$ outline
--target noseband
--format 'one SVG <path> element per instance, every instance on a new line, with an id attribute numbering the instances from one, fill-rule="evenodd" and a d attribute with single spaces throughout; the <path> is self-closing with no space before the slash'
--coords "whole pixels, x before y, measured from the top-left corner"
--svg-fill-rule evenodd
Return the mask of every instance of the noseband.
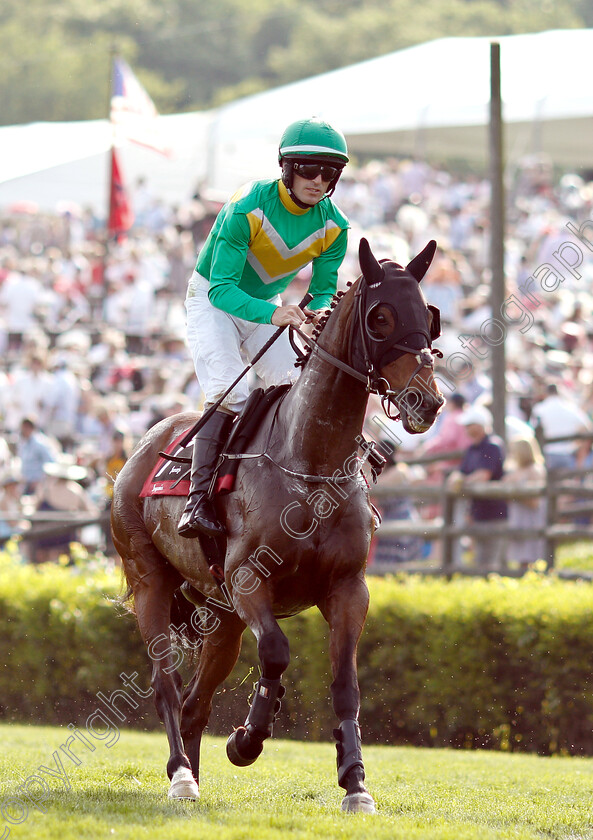
<path id="1" fill-rule="evenodd" d="M 403 349 L 403 353 L 414 354 L 417 362 L 417 366 L 411 375 L 403 388 L 398 391 L 393 391 L 385 378 L 380 376 L 376 379 L 376 372 L 374 367 L 369 376 L 369 381 L 375 381 L 371 391 L 379 395 L 384 412 L 390 419 L 395 420 L 400 419 L 400 412 L 392 413 L 394 404 L 397 408 L 401 399 L 411 390 L 410 386 L 413 381 L 424 368 L 434 370 L 434 355 L 443 356 L 439 350 L 433 350 L 429 347 L 424 347 L 417 351 L 412 351 L 408 348 Z M 402 345 L 392 345 L 397 348 L 402 348 Z"/>

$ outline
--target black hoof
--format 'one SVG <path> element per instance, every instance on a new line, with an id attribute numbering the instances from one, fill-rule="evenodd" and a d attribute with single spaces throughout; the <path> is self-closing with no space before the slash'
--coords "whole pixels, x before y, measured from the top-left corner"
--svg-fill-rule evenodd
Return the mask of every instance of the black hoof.
<path id="1" fill-rule="evenodd" d="M 229 737 L 227 741 L 227 755 L 230 761 L 236 766 L 248 766 L 255 762 L 263 750 L 263 742 L 254 742 L 249 739 L 246 728 L 242 726 L 234 731 Z"/>

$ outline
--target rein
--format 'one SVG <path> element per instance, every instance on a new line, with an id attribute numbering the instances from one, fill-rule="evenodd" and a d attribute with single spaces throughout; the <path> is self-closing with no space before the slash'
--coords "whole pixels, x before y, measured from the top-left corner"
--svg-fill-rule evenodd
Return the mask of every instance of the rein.
<path id="1" fill-rule="evenodd" d="M 330 476 L 324 476 L 302 473 L 288 468 L 278 462 L 266 451 L 259 453 L 249 453 L 227 454 L 220 457 L 230 460 L 236 460 L 265 458 L 281 471 L 286 474 L 304 481 L 307 483 L 321 483 L 342 484 L 359 477 L 362 468 L 369 458 L 369 454 L 366 450 L 364 456 L 358 459 L 359 465 L 355 473 L 339 476 L 334 475 Z"/>
<path id="2" fill-rule="evenodd" d="M 296 334 L 310 347 L 312 352 L 316 352 L 321 358 L 360 381 L 364 383 L 368 392 L 373 392 L 373 387 L 369 376 L 361 373 L 351 366 L 331 354 L 323 348 L 314 340 L 298 328 L 294 327 L 290 327 L 291 334 Z"/>

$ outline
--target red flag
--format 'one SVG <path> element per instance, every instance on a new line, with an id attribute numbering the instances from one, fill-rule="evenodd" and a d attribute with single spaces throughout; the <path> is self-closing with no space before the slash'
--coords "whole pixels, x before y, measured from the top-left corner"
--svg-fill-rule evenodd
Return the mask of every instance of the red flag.
<path id="1" fill-rule="evenodd" d="M 151 98 L 135 76 L 128 64 L 122 58 L 115 58 L 113 66 L 113 84 L 110 113 L 110 119 L 117 133 L 117 141 L 126 140 L 147 147 L 169 157 L 172 153 L 162 135 L 158 112 Z"/>
<path id="2" fill-rule="evenodd" d="M 133 226 L 134 217 L 130 201 L 123 181 L 119 164 L 115 148 L 111 148 L 111 168 L 110 191 L 109 213 L 108 224 L 108 235 L 117 237 L 129 230 Z"/>

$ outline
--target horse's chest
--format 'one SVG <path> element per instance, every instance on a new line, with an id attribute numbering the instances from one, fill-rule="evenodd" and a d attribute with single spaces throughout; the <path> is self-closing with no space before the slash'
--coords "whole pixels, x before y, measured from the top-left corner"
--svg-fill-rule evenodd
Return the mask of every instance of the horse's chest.
<path id="1" fill-rule="evenodd" d="M 341 563 L 355 567 L 363 565 L 369 550 L 372 528 L 372 517 L 366 492 L 357 487 L 349 494 L 332 491 L 327 485 L 302 487 L 296 484 L 293 493 L 283 493 L 243 496 L 243 502 L 238 501 L 228 508 L 231 539 L 239 553 L 245 544 L 250 546 L 249 554 L 271 558 L 280 577 L 310 565 L 313 571 Z"/>

